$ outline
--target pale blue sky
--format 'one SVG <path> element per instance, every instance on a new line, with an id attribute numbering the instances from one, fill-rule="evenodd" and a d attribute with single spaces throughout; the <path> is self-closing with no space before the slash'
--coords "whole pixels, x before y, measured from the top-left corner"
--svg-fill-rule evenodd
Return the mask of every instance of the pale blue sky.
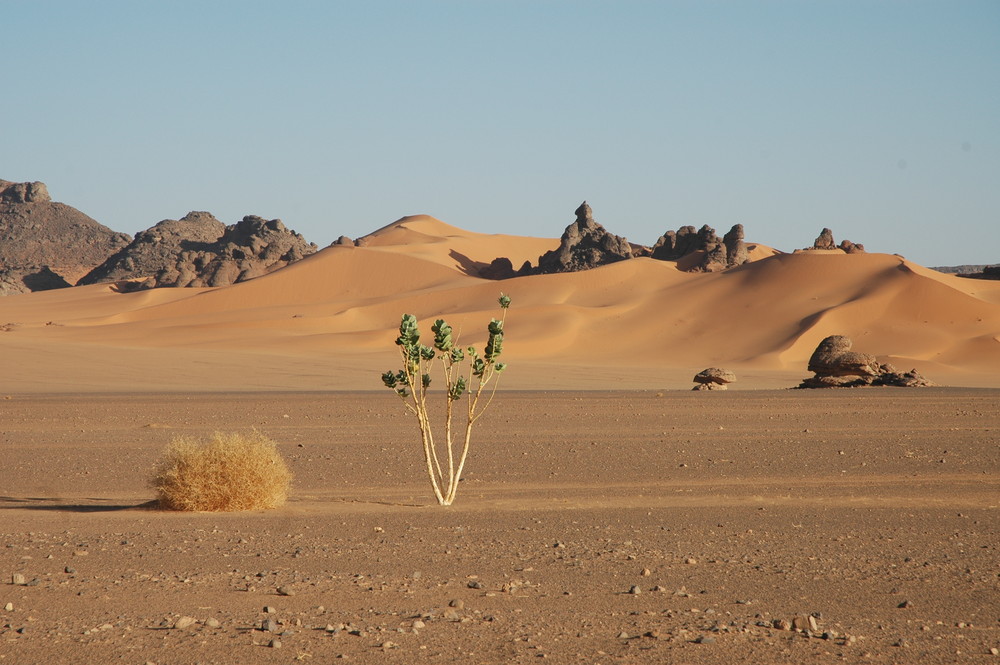
<path id="1" fill-rule="evenodd" d="M 926 265 L 1000 262 L 1000 1 L 738 2 L 533 1 L 199 2 L 0 0 L 0 127 L 0 179 L 45 181 L 55 199 L 74 206 L 116 230 L 133 233 L 192 210 L 208 210 L 228 224 L 247 214 L 276 217 L 323 247 L 342 233 L 357 238 L 406 214 L 427 213 L 470 231 L 558 237 L 584 198 L 607 229 L 645 245 L 678 226 L 710 224 L 721 234 L 736 222 L 745 224 L 748 239 L 790 250 L 810 244 L 823 226 L 874 251 L 897 252 Z"/>

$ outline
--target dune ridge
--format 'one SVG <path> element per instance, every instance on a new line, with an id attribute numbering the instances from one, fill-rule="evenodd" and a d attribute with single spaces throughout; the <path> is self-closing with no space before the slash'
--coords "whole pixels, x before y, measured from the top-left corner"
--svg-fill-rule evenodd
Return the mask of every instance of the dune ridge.
<path id="1" fill-rule="evenodd" d="M 6 368 L 1 390 L 68 390 L 78 385 L 110 389 L 274 388 L 281 389 L 378 389 L 369 374 L 395 361 L 394 335 L 401 313 L 414 313 L 424 324 L 444 315 L 460 333 L 462 343 L 481 344 L 499 292 L 513 296 L 505 352 L 515 368 L 507 387 L 688 387 L 691 375 L 707 366 L 727 366 L 746 378 L 734 387 L 771 386 L 805 374 L 806 361 L 820 340 L 831 333 L 851 336 L 857 348 L 906 370 L 913 366 L 941 384 L 1000 385 L 1000 284 L 938 273 L 894 255 L 829 252 L 776 253 L 765 247 L 754 262 L 720 273 L 686 273 L 670 262 L 638 258 L 583 272 L 525 276 L 496 282 L 473 275 L 496 256 L 508 256 L 516 265 L 558 245 L 558 240 L 467 232 L 425 215 L 403 218 L 367 236 L 362 246 L 332 246 L 274 273 L 228 287 L 169 289 L 124 293 L 107 284 L 5 297 L 0 303 L 0 348 Z"/>

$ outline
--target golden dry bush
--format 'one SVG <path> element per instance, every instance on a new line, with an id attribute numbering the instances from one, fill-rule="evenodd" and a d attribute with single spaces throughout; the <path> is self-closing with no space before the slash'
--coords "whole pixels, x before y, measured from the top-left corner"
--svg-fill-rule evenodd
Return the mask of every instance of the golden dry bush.
<path id="1" fill-rule="evenodd" d="M 291 478 L 291 474 L 278 452 L 275 442 L 256 431 L 248 433 L 215 433 L 208 442 L 186 437 L 175 438 L 168 446 L 165 457 L 151 483 L 158 493 L 160 506 L 166 509 L 186 511 L 234 511 L 267 509 L 279 506 L 286 500 Z"/>

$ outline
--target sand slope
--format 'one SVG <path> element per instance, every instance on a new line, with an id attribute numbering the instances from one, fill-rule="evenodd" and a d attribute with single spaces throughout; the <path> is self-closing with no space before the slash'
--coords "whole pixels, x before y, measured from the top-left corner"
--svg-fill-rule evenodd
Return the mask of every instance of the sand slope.
<path id="1" fill-rule="evenodd" d="M 641 258 L 579 273 L 521 277 L 497 282 L 476 277 L 477 269 L 504 255 L 517 266 L 558 245 L 558 240 L 469 233 L 428 216 L 406 217 L 371 234 L 363 247 L 332 246 L 282 270 L 248 282 L 218 289 L 168 289 L 122 294 L 112 285 L 97 285 L 0 299 L 0 357 L 5 368 L 0 390 L 372 388 L 372 371 L 387 369 L 395 361 L 394 332 L 402 312 L 417 314 L 425 325 L 443 314 L 461 334 L 462 343 L 481 343 L 500 290 L 513 296 L 505 351 L 515 367 L 506 385 L 526 388 L 687 387 L 694 372 L 714 364 L 736 369 L 744 387 L 791 385 L 806 374 L 804 365 L 818 342 L 829 334 L 845 334 L 855 339 L 855 347 L 905 369 L 917 367 L 935 381 L 957 385 L 1000 385 L 1000 282 L 975 281 L 937 273 L 892 255 L 813 252 L 774 254 L 767 248 L 757 252 L 761 259 L 721 274 L 694 274 L 679 271 L 674 263 Z"/>

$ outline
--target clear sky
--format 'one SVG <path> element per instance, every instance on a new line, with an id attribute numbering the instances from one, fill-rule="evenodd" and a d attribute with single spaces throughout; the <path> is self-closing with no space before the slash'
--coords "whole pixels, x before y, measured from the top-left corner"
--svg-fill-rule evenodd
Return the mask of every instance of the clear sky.
<path id="1" fill-rule="evenodd" d="M 707 224 L 722 234 L 735 223 L 745 224 L 747 239 L 788 251 L 811 244 L 824 226 L 872 251 L 897 252 L 925 265 L 1000 262 L 1000 1 L 678 1 L 434 0 L 337 2 L 0 0 L 0 179 L 47 182 L 54 199 L 72 205 L 114 229 L 133 234 L 162 220 L 205 209 L 229 225 L 250 214 L 276 218 L 323 247 L 342 234 L 356 238 L 408 214 L 425 213 L 468 231 L 558 237 L 585 198 L 604 227 L 635 242 L 651 245 L 665 230 Z"/>

